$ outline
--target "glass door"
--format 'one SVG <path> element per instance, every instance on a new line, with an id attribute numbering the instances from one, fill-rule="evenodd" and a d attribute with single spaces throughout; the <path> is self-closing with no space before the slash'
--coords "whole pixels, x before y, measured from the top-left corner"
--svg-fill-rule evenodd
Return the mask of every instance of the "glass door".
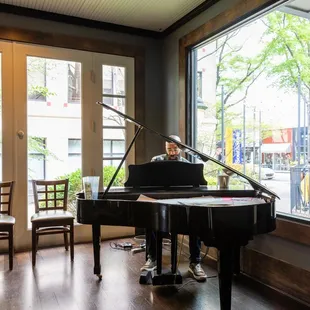
<path id="1" fill-rule="evenodd" d="M 17 248 L 31 248 L 31 227 L 30 218 L 34 212 L 34 206 L 31 179 L 42 179 L 51 180 L 61 178 L 69 178 L 69 210 L 76 215 L 76 203 L 75 194 L 82 189 L 82 176 L 98 175 L 103 181 L 101 186 L 106 185 L 116 168 L 134 134 L 134 126 L 126 123 L 95 104 L 96 101 L 103 101 L 134 117 L 134 59 L 132 58 L 40 46 L 12 43 L 13 62 L 14 124 L 11 135 L 16 152 L 14 163 L 14 175 L 17 182 L 14 206 L 16 213 L 15 244 Z M 75 231 L 75 242 L 91 241 L 91 226 L 77 224 Z M 119 227 L 105 227 L 102 231 L 102 237 L 114 237 L 133 233 L 133 228 Z M 128 158 L 115 185 L 122 186 L 125 180 L 127 164 L 134 163 L 134 148 Z M 41 238 L 44 245 L 64 244 L 62 234 Z"/>
<path id="2" fill-rule="evenodd" d="M 31 225 L 30 218 L 34 213 L 34 204 L 31 179 L 41 179 L 50 180 L 68 178 L 70 186 L 68 201 L 68 209 L 76 215 L 76 203 L 75 194 L 81 190 L 81 178 L 83 174 L 82 157 L 82 136 L 90 136 L 85 125 L 91 118 L 91 114 L 86 107 L 86 102 L 92 102 L 92 87 L 89 75 L 92 64 L 91 53 L 70 50 L 13 43 L 14 55 L 14 75 L 16 151 L 19 156 L 16 156 L 17 202 L 15 206 L 19 207 L 16 231 L 17 246 L 29 246 Z M 76 230 L 75 241 L 79 241 L 79 236 L 89 235 L 85 226 L 79 225 Z M 50 241 L 54 243 L 57 238 L 62 242 L 62 236 L 54 235 Z M 83 158 L 87 160 L 90 152 L 87 148 L 83 154 Z M 49 243 L 48 236 L 44 242 Z"/>

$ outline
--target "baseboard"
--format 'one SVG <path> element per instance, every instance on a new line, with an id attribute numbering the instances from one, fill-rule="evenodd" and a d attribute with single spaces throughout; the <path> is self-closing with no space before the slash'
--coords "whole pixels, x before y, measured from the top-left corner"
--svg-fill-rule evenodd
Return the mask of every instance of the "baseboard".
<path id="1" fill-rule="evenodd" d="M 295 300 L 308 306 L 310 303 L 310 271 L 303 269 L 260 252 L 246 247 L 242 247 L 241 252 L 241 271 L 243 275 L 250 278 Z M 209 248 L 208 254 L 204 262 L 206 264 L 215 269 L 217 269 L 217 249 L 213 248 Z M 180 247 L 183 239 L 182 251 L 189 256 L 189 252 L 188 237 L 183 238 L 179 236 L 178 241 Z M 202 245 L 202 257 L 205 253 L 206 247 Z"/>
<path id="2" fill-rule="evenodd" d="M 266 285 L 307 304 L 310 304 L 310 271 L 295 266 L 252 249 L 245 248 L 242 251 L 243 260 L 242 269 L 245 274 Z"/>

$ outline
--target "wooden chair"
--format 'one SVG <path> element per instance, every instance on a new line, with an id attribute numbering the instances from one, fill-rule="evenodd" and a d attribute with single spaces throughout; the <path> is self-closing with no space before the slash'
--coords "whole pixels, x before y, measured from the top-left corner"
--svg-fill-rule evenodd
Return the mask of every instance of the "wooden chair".
<path id="1" fill-rule="evenodd" d="M 12 208 L 12 198 L 13 194 L 14 180 L 9 182 L 0 182 L 0 240 L 8 240 L 9 248 L 9 269 L 12 270 L 13 268 L 13 258 L 14 254 L 13 237 L 14 226 L 15 222 L 15 217 L 11 216 Z"/>
<path id="2" fill-rule="evenodd" d="M 32 227 L 32 263 L 34 267 L 36 263 L 36 254 L 40 235 L 57 234 L 64 234 L 65 249 L 68 250 L 68 234 L 70 234 L 70 247 L 71 261 L 74 261 L 74 217 L 72 213 L 67 210 L 68 186 L 68 179 L 63 180 L 48 181 L 40 180 L 32 180 L 33 187 L 35 210 L 36 213 L 31 217 Z"/>

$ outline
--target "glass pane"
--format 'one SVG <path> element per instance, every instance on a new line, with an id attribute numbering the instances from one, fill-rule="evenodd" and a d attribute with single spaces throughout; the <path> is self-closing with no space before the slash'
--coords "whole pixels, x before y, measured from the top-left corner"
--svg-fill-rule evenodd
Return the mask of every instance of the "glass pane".
<path id="1" fill-rule="evenodd" d="M 123 140 L 104 140 L 103 143 L 103 150 L 104 158 L 111 157 L 122 157 L 125 153 L 125 141 Z"/>
<path id="2" fill-rule="evenodd" d="M 272 11 L 259 19 L 230 32 L 215 40 L 201 45 L 195 50 L 197 61 L 192 73 L 196 78 L 192 86 L 195 87 L 195 99 L 192 103 L 196 118 L 194 120 L 195 124 L 196 148 L 210 155 L 257 180 L 280 196 L 281 200 L 276 200 L 277 212 L 295 215 L 310 219 L 310 172 L 309 137 L 310 133 L 309 114 L 309 86 L 308 71 L 310 60 L 307 44 L 309 40 L 304 35 L 304 31 L 310 31 L 310 23 L 309 19 L 277 11 Z M 205 168 L 205 173 L 209 186 L 216 185 L 219 170 L 214 164 L 208 163 Z M 237 177 L 232 184 L 242 188 L 243 184 Z M 279 36 L 285 39 L 279 41 Z M 293 35 L 290 29 L 294 29 Z"/>
<path id="3" fill-rule="evenodd" d="M 104 143 L 103 145 L 108 147 L 108 151 L 104 149 L 104 153 L 110 152 L 114 153 L 115 151 L 113 147 L 111 147 L 115 141 L 119 141 L 120 145 L 122 142 L 125 146 L 125 129 L 119 129 L 115 128 L 109 129 L 111 128 L 104 128 L 103 131 L 103 135 Z M 123 154 L 125 150 L 124 146 L 123 148 L 118 150 L 121 150 L 121 152 L 117 152 Z M 108 141 L 110 142 L 108 145 Z"/>
<path id="4" fill-rule="evenodd" d="M 116 95 L 122 95 L 122 96 L 126 95 L 125 90 L 125 69 L 124 67 L 112 66 L 103 65 L 102 67 L 103 71 L 103 94 Z"/>
<path id="5" fill-rule="evenodd" d="M 81 154 L 69 154 L 68 157 L 68 173 L 73 173 L 77 171 L 80 171 L 81 167 L 81 163 L 82 159 Z"/>
<path id="6" fill-rule="evenodd" d="M 61 60 L 27 56 L 27 84 L 28 100 L 27 104 L 28 144 L 28 180 L 40 178 L 49 180 L 56 179 L 69 178 L 70 186 L 70 191 L 68 201 L 68 207 L 71 212 L 76 213 L 75 198 L 75 193 L 81 190 L 81 182 L 73 182 L 81 178 L 81 75 L 81 63 L 70 62 Z M 28 190 L 29 204 L 29 215 L 33 214 L 34 210 L 32 187 L 29 182 Z"/>
<path id="7" fill-rule="evenodd" d="M 81 100 L 81 63 L 75 62 L 68 62 L 68 103 L 76 103 L 80 104 Z"/>
<path id="8" fill-rule="evenodd" d="M 125 142 L 124 140 L 120 140 L 118 141 L 112 141 L 112 145 L 113 153 L 118 154 L 124 154 L 125 152 Z"/>
<path id="9" fill-rule="evenodd" d="M 120 162 L 120 160 L 103 160 L 103 179 L 104 187 L 108 186 L 108 185 L 114 174 Z M 125 166 L 123 165 L 119 171 L 114 182 L 112 186 L 117 187 L 123 187 L 126 180 L 125 173 Z"/>
<path id="10" fill-rule="evenodd" d="M 103 152 L 104 156 L 111 156 L 112 154 L 112 140 L 104 140 L 103 143 Z"/>
<path id="11" fill-rule="evenodd" d="M 81 154 L 81 140 L 79 139 L 69 139 L 68 142 L 68 153 L 77 153 Z"/>
<path id="12" fill-rule="evenodd" d="M 45 157 L 44 155 L 34 154 L 30 155 L 29 153 L 28 166 L 28 172 L 31 178 L 34 179 L 44 179 L 45 171 Z"/>
<path id="13" fill-rule="evenodd" d="M 125 123 L 124 119 L 112 111 L 106 109 L 102 109 L 103 111 L 103 125 L 106 126 L 114 126 L 118 127 L 119 126 L 125 126 Z M 125 108 L 126 100 L 123 98 L 117 98 L 103 97 L 103 103 L 110 105 L 115 109 L 123 113 L 125 113 Z"/>

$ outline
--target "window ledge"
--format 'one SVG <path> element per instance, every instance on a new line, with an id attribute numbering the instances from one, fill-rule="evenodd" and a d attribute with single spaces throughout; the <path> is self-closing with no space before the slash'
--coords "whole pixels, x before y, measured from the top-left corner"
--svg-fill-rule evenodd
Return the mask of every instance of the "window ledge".
<path id="1" fill-rule="evenodd" d="M 290 241 L 291 241 L 305 245 L 310 246 L 310 221 L 300 218 L 285 215 L 281 214 L 281 215 L 277 214 L 276 230 L 270 234 Z"/>

